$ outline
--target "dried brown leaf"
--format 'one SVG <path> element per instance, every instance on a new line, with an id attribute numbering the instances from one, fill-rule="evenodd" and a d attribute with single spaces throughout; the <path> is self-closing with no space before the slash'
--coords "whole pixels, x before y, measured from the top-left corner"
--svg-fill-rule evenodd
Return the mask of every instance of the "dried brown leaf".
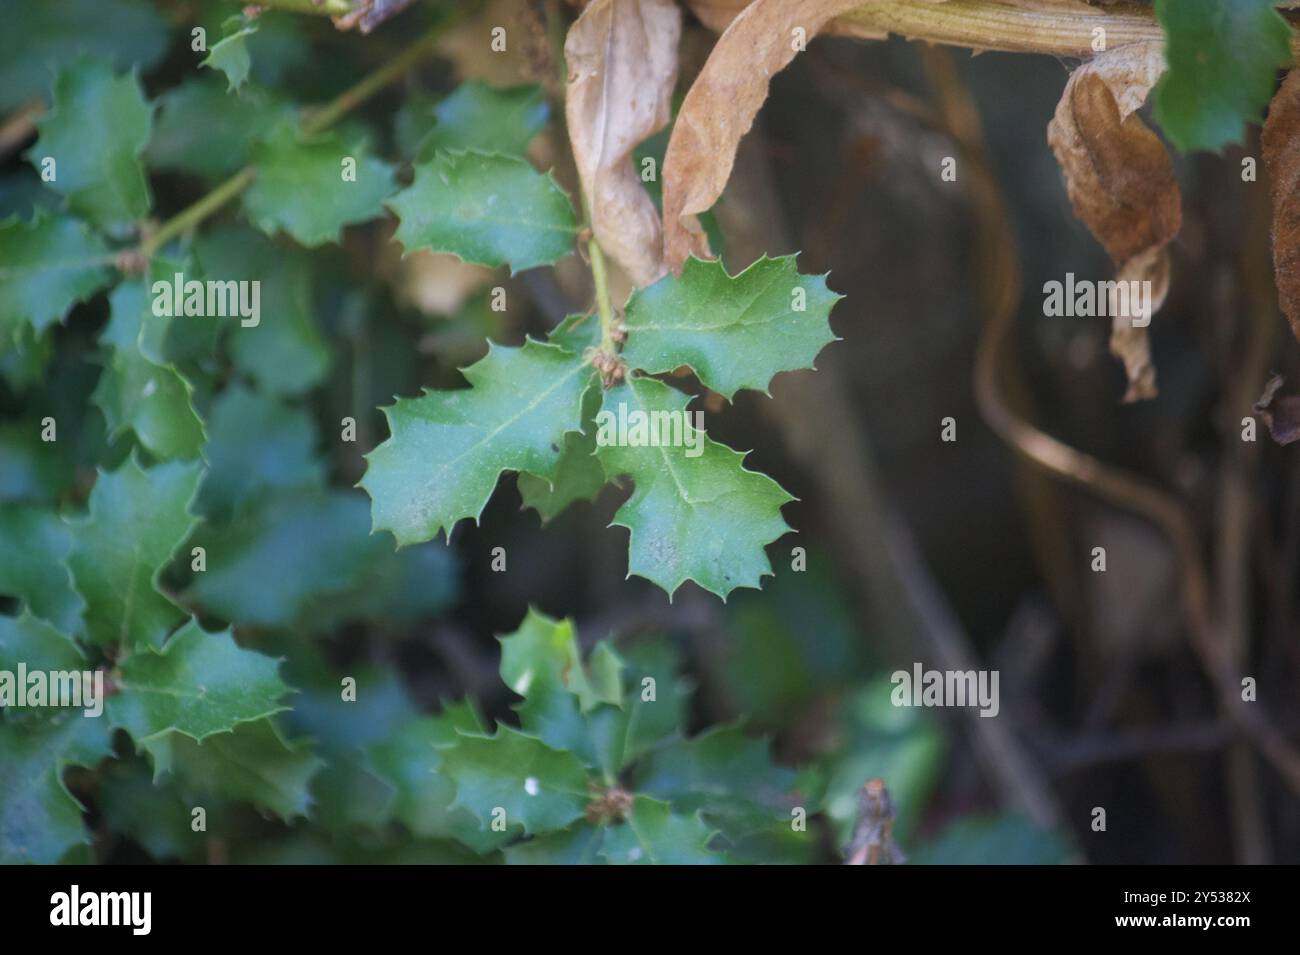
<path id="1" fill-rule="evenodd" d="M 1290 395 L 1277 397 L 1277 393 L 1286 380 L 1280 375 L 1275 374 L 1268 381 L 1260 398 L 1254 407 L 1254 411 L 1264 422 L 1273 438 L 1278 444 L 1285 445 L 1300 440 L 1300 396 Z"/>
<path id="2" fill-rule="evenodd" d="M 663 172 L 664 248 L 665 264 L 677 273 L 689 253 L 707 254 L 703 230 L 694 216 L 710 208 L 723 191 L 732 169 L 737 148 L 767 96 L 770 79 L 792 61 L 800 45 L 798 39 L 811 40 L 832 17 L 861 4 L 863 0 L 756 0 L 732 20 L 719 39 L 683 102 L 668 145 Z"/>
<path id="3" fill-rule="evenodd" d="M 663 274 L 661 219 L 643 185 L 632 154 L 637 145 L 666 126 L 671 117 L 671 97 L 676 80 L 682 14 L 672 0 L 593 0 L 570 29 L 564 46 L 567 64 L 566 118 L 575 160 L 588 204 L 592 229 L 604 252 L 611 256 L 638 286 L 649 285 Z"/>
<path id="4" fill-rule="evenodd" d="M 1271 102 L 1262 135 L 1263 158 L 1271 185 L 1272 211 L 1272 238 L 1275 278 L 1281 308 L 1290 323 L 1294 335 L 1300 340 L 1300 75 L 1294 69 L 1288 74 Z"/>
<path id="5" fill-rule="evenodd" d="M 1164 145 L 1136 114 L 1165 67 L 1161 47 L 1157 42 L 1140 42 L 1109 50 L 1073 71 L 1048 129 L 1048 141 L 1061 167 L 1072 207 L 1116 263 L 1118 280 L 1151 282 L 1151 313 L 1163 303 L 1168 284 L 1168 261 L 1165 248 L 1181 226 L 1181 200 L 1172 160 Z M 1146 326 L 1135 326 L 1130 317 L 1113 312 L 1111 352 L 1124 363 L 1129 384 L 1125 402 L 1154 397 L 1156 390 Z"/>

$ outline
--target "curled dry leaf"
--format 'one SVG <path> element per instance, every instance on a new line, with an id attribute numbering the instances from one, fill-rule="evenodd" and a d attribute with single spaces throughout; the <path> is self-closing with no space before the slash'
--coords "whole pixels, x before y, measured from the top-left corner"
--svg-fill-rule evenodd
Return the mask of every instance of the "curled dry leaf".
<path id="1" fill-rule="evenodd" d="M 1264 422 L 1274 440 L 1279 444 L 1285 445 L 1300 440 L 1300 396 L 1290 395 L 1280 397 L 1276 395 L 1286 380 L 1280 375 L 1274 374 L 1266 384 L 1264 391 L 1254 407 L 1254 411 Z"/>
<path id="2" fill-rule="evenodd" d="M 1166 247 L 1181 226 L 1181 200 L 1171 158 L 1163 143 L 1136 114 L 1165 67 L 1160 43 L 1151 41 L 1111 49 L 1073 71 L 1048 128 L 1048 141 L 1062 170 L 1073 209 L 1107 251 L 1117 267 L 1119 282 L 1149 282 L 1149 308 L 1136 325 L 1131 309 L 1116 308 L 1114 289 L 1109 297 L 1112 317 L 1111 352 L 1124 363 L 1128 381 L 1125 402 L 1154 397 L 1157 391 L 1145 324 L 1163 302 L 1169 284 Z"/>
<path id="3" fill-rule="evenodd" d="M 1272 240 L 1275 275 L 1280 305 L 1290 324 L 1294 335 L 1300 340 L 1300 201 L 1300 123 L 1300 71 L 1289 72 L 1270 105 L 1262 136 L 1263 158 L 1271 185 L 1272 215 Z"/>
<path id="4" fill-rule="evenodd" d="M 719 39 L 683 102 L 671 136 L 663 168 L 664 252 L 665 264 L 677 273 L 689 253 L 708 254 L 704 233 L 695 216 L 709 209 L 720 196 L 730 176 L 738 146 L 767 96 L 770 79 L 792 61 L 796 53 L 834 16 L 861 4 L 864 0 L 755 0 L 732 20 Z"/>
<path id="5" fill-rule="evenodd" d="M 566 117 L 575 160 L 590 212 L 592 229 L 603 250 L 612 257 L 638 286 L 649 285 L 663 274 L 660 217 L 638 174 L 632 153 L 637 145 L 667 125 L 671 117 L 671 97 L 676 80 L 681 14 L 673 0 L 594 0 L 570 28 L 564 47 L 567 64 Z"/>

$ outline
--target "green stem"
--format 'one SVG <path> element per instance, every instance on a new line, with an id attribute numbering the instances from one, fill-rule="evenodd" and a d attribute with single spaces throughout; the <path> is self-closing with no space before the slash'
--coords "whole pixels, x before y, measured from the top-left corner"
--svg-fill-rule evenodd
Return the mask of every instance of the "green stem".
<path id="1" fill-rule="evenodd" d="M 588 241 L 588 250 L 601 329 L 600 350 L 610 356 L 616 353 L 615 341 L 613 333 L 614 314 L 609 293 L 606 267 L 603 251 L 594 236 Z"/>
<path id="2" fill-rule="evenodd" d="M 302 132 L 313 134 L 324 131 L 387 85 L 400 77 L 421 60 L 430 46 L 445 27 L 445 21 L 415 41 L 393 59 L 346 90 L 329 103 L 302 120 Z M 194 203 L 162 224 L 159 229 L 141 243 L 138 251 L 149 259 L 168 242 L 195 227 L 238 195 L 252 183 L 256 176 L 256 168 L 250 165 L 245 167 Z"/>
<path id="3" fill-rule="evenodd" d="M 345 15 L 353 9 L 353 0 L 252 0 L 258 6 L 282 10 L 289 12 L 335 16 Z M 247 5 L 246 0 L 235 0 L 243 5 Z"/>
<path id="4" fill-rule="evenodd" d="M 197 225 L 240 193 L 254 180 L 256 172 L 254 166 L 247 166 L 190 206 L 167 221 L 141 244 L 140 251 L 145 258 L 150 258 L 164 245 Z"/>
<path id="5" fill-rule="evenodd" d="M 302 124 L 303 130 L 309 134 L 319 132 L 331 126 L 346 114 L 389 84 L 402 76 L 421 61 L 432 45 L 445 29 L 441 24 L 427 32 L 387 63 L 338 96 L 327 105 L 305 117 Z"/>

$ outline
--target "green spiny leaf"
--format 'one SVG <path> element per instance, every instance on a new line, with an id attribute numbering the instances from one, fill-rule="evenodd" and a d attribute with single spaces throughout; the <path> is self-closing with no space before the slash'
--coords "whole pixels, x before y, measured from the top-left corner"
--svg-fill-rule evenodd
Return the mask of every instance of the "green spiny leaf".
<path id="1" fill-rule="evenodd" d="M 653 864 L 686 865 L 717 864 L 723 861 L 722 857 L 709 851 L 707 847 L 714 830 L 700 818 L 698 813 L 676 814 L 668 803 L 644 796 L 637 796 L 623 823 L 606 827 L 600 855 L 612 864 Z"/>
<path id="2" fill-rule="evenodd" d="M 369 754 L 376 773 L 397 792 L 392 808 L 393 816 L 420 838 L 455 838 L 480 853 L 498 848 L 508 835 L 481 828 L 477 819 L 464 808 L 450 808 L 456 793 L 455 784 L 443 771 L 442 747 L 455 745 L 459 738 L 457 731 L 483 733 L 485 728 L 471 706 L 464 702 L 444 708 L 440 715 L 422 717 L 409 721 L 388 737 L 370 747 Z"/>
<path id="3" fill-rule="evenodd" d="M 55 864 L 71 847 L 90 844 L 90 835 L 82 819 L 82 807 L 63 781 L 63 771 L 69 766 L 92 767 L 111 754 L 111 735 L 106 721 L 73 713 L 60 713 L 54 718 L 17 720 L 10 718 L 0 722 L 0 798 L 0 864 L 30 863 Z"/>
<path id="4" fill-rule="evenodd" d="M 201 62 L 200 66 L 220 71 L 227 77 L 228 91 L 237 93 L 247 80 L 251 63 L 246 40 L 257 32 L 258 24 L 241 16 L 233 16 L 226 19 L 222 25 L 222 38 L 212 45 L 206 58 Z"/>
<path id="5" fill-rule="evenodd" d="M 0 504 L 0 593 L 18 597 L 31 613 L 68 633 L 80 632 L 83 603 L 73 588 L 71 578 L 64 562 L 72 547 L 72 535 L 66 524 L 51 510 L 23 504 Z"/>
<path id="6" fill-rule="evenodd" d="M 193 389 L 172 364 L 155 364 L 142 353 L 138 344 L 145 317 L 149 310 L 149 299 L 142 280 L 119 284 L 110 296 L 112 334 L 122 343 L 113 350 L 91 399 L 103 411 L 111 440 L 116 440 L 128 430 L 133 431 L 141 445 L 160 460 L 197 458 L 205 442 L 204 426 L 193 406 Z"/>
<path id="7" fill-rule="evenodd" d="M 209 634 L 192 619 L 169 639 L 161 650 L 145 649 L 131 654 L 121 665 L 117 682 L 120 690 L 109 699 L 110 722 L 127 730 L 139 746 L 149 748 L 157 760 L 158 752 L 150 745 L 169 733 L 181 733 L 200 743 L 208 737 L 230 731 L 238 724 L 261 719 L 287 708 L 280 702 L 290 689 L 279 679 L 278 660 L 238 647 L 229 631 Z M 157 772 L 168 768 L 164 760 L 154 763 Z"/>
<path id="8" fill-rule="evenodd" d="M 170 25 L 162 11 L 148 0 L 61 0 L 57 3 L 20 3 L 7 5 L 5 27 L 0 33 L 0 114 L 7 114 L 30 99 L 45 93 L 52 79 L 51 67 L 60 67 L 87 53 L 108 59 L 118 71 L 134 66 L 147 71 L 166 53 Z"/>
<path id="9" fill-rule="evenodd" d="M 634 292 L 626 305 L 627 340 L 622 353 L 629 366 L 651 373 L 669 372 L 683 365 L 693 368 L 702 383 L 730 400 L 739 389 L 748 388 L 767 393 L 771 379 L 779 372 L 812 367 L 819 350 L 835 339 L 827 318 L 839 295 L 828 290 L 824 277 L 799 275 L 794 256 L 760 259 L 732 278 L 719 260 L 703 261 L 692 256 L 685 262 L 680 279 L 669 274 L 651 286 Z"/>
<path id="10" fill-rule="evenodd" d="M 1241 142 L 1246 124 L 1260 121 L 1274 89 L 1277 69 L 1290 61 L 1290 27 L 1275 9 L 1274 0 L 1156 0 L 1156 13 L 1165 33 L 1165 57 L 1169 68 L 1153 90 L 1156 118 L 1168 138 L 1181 152 L 1199 149 L 1218 151 L 1227 145 Z"/>
<path id="11" fill-rule="evenodd" d="M 637 437 L 629 425 L 626 443 L 620 445 L 612 433 L 604 441 L 598 432 L 598 454 L 608 478 L 629 475 L 636 486 L 632 497 L 616 512 L 613 523 L 629 529 L 629 573 L 648 578 L 671 595 L 688 579 L 723 598 L 737 587 L 755 587 L 772 570 L 763 548 L 789 530 L 779 509 L 793 498 L 769 477 L 743 468 L 744 455 L 713 441 L 685 420 L 682 433 L 687 446 L 631 444 Z M 689 397 L 656 380 L 634 377 L 606 391 L 597 423 L 602 431 L 615 428 L 618 420 L 650 422 L 685 418 Z"/>
<path id="12" fill-rule="evenodd" d="M 601 394 L 599 389 L 590 388 L 584 398 L 583 430 L 571 432 L 565 435 L 561 456 L 550 481 L 525 472 L 519 474 L 517 484 L 524 506 L 536 509 L 544 523 L 551 521 L 573 502 L 580 500 L 593 500 L 605 484 L 604 472 L 596 455 L 596 431 L 594 416 L 600 404 Z"/>
<path id="13" fill-rule="evenodd" d="M 398 134 L 406 155 L 412 155 L 422 162 L 431 160 L 437 150 L 466 149 L 522 156 L 529 143 L 546 124 L 549 110 L 543 90 L 536 86 L 495 88 L 476 80 L 469 80 L 434 105 L 415 99 L 410 100 L 398 119 Z M 430 121 L 436 125 L 428 129 Z"/>
<path id="14" fill-rule="evenodd" d="M 39 122 L 40 137 L 26 156 L 39 170 L 46 157 L 55 160 L 56 176 L 47 185 L 68 198 L 69 209 L 108 229 L 142 218 L 150 209 L 151 199 L 141 155 L 149 140 L 152 121 L 152 107 L 145 99 L 138 78 L 132 74 L 115 75 L 111 65 L 84 57 L 61 71 L 54 85 L 52 110 Z"/>
<path id="15" fill-rule="evenodd" d="M 195 252 L 205 274 L 213 280 L 260 282 L 260 322 L 246 328 L 239 319 L 202 319 L 198 321 L 228 321 L 229 348 L 236 366 L 253 378 L 265 394 L 296 395 L 320 383 L 329 372 L 331 352 L 313 318 L 313 308 L 310 259 L 299 249 L 276 243 L 256 231 L 240 227 L 225 227 L 204 232 L 195 243 Z"/>
<path id="16" fill-rule="evenodd" d="M 556 621 L 530 609 L 519 629 L 501 640 L 501 676 L 504 683 L 525 700 L 516 707 L 523 730 L 538 737 L 554 748 L 574 752 L 589 765 L 610 762 L 599 758 L 588 715 L 602 705 L 622 707 L 621 662 L 606 646 L 600 655 L 593 655 L 590 667 L 584 663 L 571 621 Z M 614 773 L 619 767 L 614 765 L 603 767 Z"/>
<path id="17" fill-rule="evenodd" d="M 486 829 L 493 820 L 494 809 L 505 809 L 507 829 L 513 831 L 520 826 L 529 835 L 562 829 L 583 816 L 590 794 L 587 787 L 587 773 L 579 759 L 571 753 L 551 748 L 538 739 L 501 724 L 495 736 L 460 735 L 454 745 L 441 749 L 444 771 L 456 782 L 457 792 L 452 806 L 467 809 Z"/>
<path id="18" fill-rule="evenodd" d="M 208 570 L 195 576 L 184 596 L 202 609 L 237 624 L 274 628 L 328 629 L 342 621 L 416 616 L 439 609 L 447 600 L 451 586 L 444 561 L 426 552 L 443 550 L 436 544 L 395 553 L 391 537 L 369 533 L 368 508 L 364 497 L 352 491 L 298 490 L 273 493 L 241 511 L 230 525 L 199 528 L 192 541 L 206 548 Z M 403 584 L 412 592 L 400 593 Z"/>
<path id="19" fill-rule="evenodd" d="M 212 404 L 208 418 L 209 439 L 204 453 L 208 466 L 199 489 L 198 508 L 209 520 L 227 520 L 238 509 L 255 504 L 258 498 L 275 489 L 318 488 L 324 483 L 323 466 L 314 453 L 318 438 L 312 417 L 301 409 L 255 391 L 236 382 L 227 387 Z"/>
<path id="20" fill-rule="evenodd" d="M 0 351 L 4 351 L 24 326 L 29 325 L 39 332 L 64 318 L 75 303 L 84 301 L 111 281 L 114 273 L 109 267 L 113 260 L 106 245 L 81 222 L 68 216 L 38 216 L 32 222 L 25 222 L 15 217 L 0 223 Z"/>
<path id="21" fill-rule="evenodd" d="M 184 172 L 210 178 L 231 175 L 248 163 L 252 146 L 265 138 L 274 126 L 293 115 L 290 105 L 259 89 L 248 88 L 239 96 L 231 96 L 223 88 L 221 81 L 214 77 L 202 77 L 187 81 L 160 96 L 153 134 L 145 155 L 151 168 Z M 211 148 L 214 141 L 223 144 L 221 149 Z M 203 118 L 202 124 L 194 122 L 196 115 Z"/>
<path id="22" fill-rule="evenodd" d="M 512 273 L 554 262 L 571 252 L 578 230 L 570 200 L 549 175 L 536 172 L 524 159 L 470 150 L 438 152 L 430 162 L 416 164 L 414 182 L 386 204 L 400 218 L 396 237 L 407 253 L 424 249 L 455 254 L 466 262 L 494 267 L 509 263 Z"/>
<path id="23" fill-rule="evenodd" d="M 522 348 L 490 347 L 488 355 L 463 371 L 472 388 L 453 391 L 427 391 L 420 398 L 402 399 L 385 410 L 392 436 L 367 455 L 369 466 L 361 483 L 372 497 L 374 529 L 391 530 L 401 545 L 430 539 L 465 517 L 478 518 L 504 470 L 525 471 L 551 480 L 559 463 L 565 433 L 580 428 L 582 396 L 593 381 L 593 371 L 578 358 L 557 347 L 528 340 Z"/>
<path id="24" fill-rule="evenodd" d="M 622 652 L 629 691 L 625 705 L 628 714 L 623 760 L 631 763 L 664 740 L 682 732 L 685 725 L 688 702 L 689 686 L 678 674 L 680 663 L 671 644 L 660 640 L 642 642 Z M 647 678 L 653 680 L 654 699 L 644 699 Z"/>
<path id="25" fill-rule="evenodd" d="M 255 805 L 287 820 L 306 815 L 311 803 L 310 783 L 325 764 L 305 742 L 286 740 L 272 719 L 265 718 L 237 724 L 230 732 L 218 732 L 199 743 L 180 732 L 169 732 L 151 742 L 148 748 L 155 758 L 155 765 L 163 767 L 178 780 L 181 788 L 198 796 L 209 793 Z"/>
<path id="26" fill-rule="evenodd" d="M 25 611 L 21 617 L 0 617 L 0 669 L 14 673 L 19 663 L 24 663 L 29 671 L 70 671 L 86 669 L 86 656 L 74 641 L 56 628 Z"/>
<path id="27" fill-rule="evenodd" d="M 383 214 L 382 202 L 395 192 L 394 172 L 385 162 L 373 157 L 363 143 L 347 145 L 334 133 L 304 138 L 291 122 L 282 122 L 251 150 L 258 174 L 243 196 L 243 205 L 250 219 L 263 231 L 270 235 L 280 228 L 308 247 L 339 240 L 343 226 L 375 218 Z M 355 180 L 344 178 L 346 160 L 355 161 Z"/>
<path id="28" fill-rule="evenodd" d="M 76 588 L 86 604 L 84 615 L 88 639 L 97 644 L 135 647 L 160 646 L 170 631 L 185 617 L 181 610 L 156 587 L 159 574 L 195 524 L 189 509 L 201 473 L 198 465 L 173 462 L 143 470 L 133 455 L 114 472 L 101 472 L 90 494 L 88 517 L 73 523 L 73 545 L 67 560 Z"/>

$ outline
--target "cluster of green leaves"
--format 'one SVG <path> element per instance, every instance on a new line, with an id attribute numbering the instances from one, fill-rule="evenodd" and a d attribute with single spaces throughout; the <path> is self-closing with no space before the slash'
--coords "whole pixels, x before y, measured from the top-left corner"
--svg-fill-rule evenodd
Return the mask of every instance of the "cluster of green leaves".
<path id="1" fill-rule="evenodd" d="M 613 521 L 629 530 L 629 573 L 646 577 L 672 595 L 687 579 L 724 598 L 737 587 L 755 587 L 771 569 L 763 548 L 789 530 L 780 510 L 792 497 L 767 476 L 744 468 L 744 455 L 702 434 L 688 434 L 680 447 L 598 442 L 597 416 L 684 416 L 691 397 L 651 375 L 689 366 L 705 386 L 730 399 L 743 388 L 765 391 L 776 372 L 810 367 L 818 351 L 833 338 L 826 318 L 837 298 L 822 278 L 799 275 L 792 257 L 759 260 L 737 276 L 729 276 L 720 263 L 688 259 L 679 279 L 670 275 L 631 296 L 625 308 L 624 380 L 606 385 L 589 360 L 602 333 L 596 315 L 572 315 L 543 342 L 529 341 L 519 348 L 490 348 L 486 357 L 464 370 L 469 390 L 431 391 L 386 409 L 392 436 L 367 456 L 370 466 L 362 483 L 373 499 L 375 527 L 390 530 L 401 544 L 429 540 L 464 518 L 479 518 L 504 470 L 518 472 L 522 500 L 548 521 L 574 500 L 592 499 L 606 482 L 627 476 L 636 488 Z M 518 254 L 531 257 L 558 230 L 570 228 L 572 213 L 548 179 L 528 170 L 525 164 L 476 153 L 448 159 L 435 175 L 453 182 L 465 162 L 475 169 L 499 163 L 532 179 L 542 203 L 513 202 L 509 207 L 531 223 Z M 397 236 L 476 261 L 500 264 L 487 249 L 495 242 L 515 242 L 519 234 L 496 227 L 462 244 L 419 224 L 430 212 L 433 195 L 415 206 L 394 206 L 405 218 Z"/>
<path id="2" fill-rule="evenodd" d="M 1276 84 L 1276 71 L 1291 61 L 1291 27 L 1277 10 L 1275 0 L 1156 0 L 1156 13 L 1165 34 L 1165 53 L 1168 69 L 1153 91 L 1156 118 L 1171 141 L 1181 152 L 1200 149 L 1218 151 L 1230 144 L 1241 143 L 1247 124 L 1261 121 Z"/>
<path id="3" fill-rule="evenodd" d="M 597 446 L 594 422 L 600 411 L 680 412 L 691 397 L 655 377 L 688 366 L 703 385 L 730 400 L 742 389 L 766 391 L 777 372 L 809 367 L 827 341 L 834 293 L 787 258 L 761 260 L 737 276 L 701 260 L 630 297 L 621 313 L 623 379 L 606 387 L 590 361 L 602 338 L 598 315 L 572 315 L 543 341 L 497 346 L 463 372 L 470 386 L 401 400 L 387 411 L 392 435 L 371 453 L 361 492 L 347 487 L 362 465 L 331 434 L 344 413 L 358 417 L 421 379 L 385 291 L 353 274 L 336 247 L 348 228 L 396 216 L 398 243 L 514 271 L 553 263 L 571 252 L 580 231 L 570 198 L 524 156 L 550 115 L 541 90 L 465 83 L 446 96 L 411 93 L 389 125 L 353 120 L 305 133 L 299 107 L 338 90 L 332 74 L 296 89 L 289 72 L 308 70 L 307 42 L 291 16 L 228 19 L 228 2 L 198 5 L 212 44 L 205 59 L 151 0 L 69 0 L 19 6 L 0 39 L 0 113 L 41 97 L 47 107 L 23 172 L 0 175 L 0 669 L 102 670 L 110 692 L 102 719 L 51 710 L 5 710 L 0 726 L 0 862 L 90 859 L 83 809 L 92 803 L 109 841 L 124 839 L 158 859 L 201 860 L 223 852 L 240 861 L 804 861 L 819 857 L 821 817 L 842 843 L 857 787 L 868 774 L 920 780 L 904 802 L 919 813 L 935 776 L 938 731 L 916 715 L 874 714 L 843 678 L 863 675 L 859 640 L 809 643 L 810 628 L 736 607 L 737 627 L 758 637 L 726 670 L 745 710 L 794 714 L 813 693 L 845 694 L 844 744 L 799 776 L 771 762 L 767 745 L 730 724 L 690 735 L 682 668 L 667 640 L 580 653 L 572 625 L 531 613 L 502 645 L 501 678 L 523 703 L 492 731 L 474 700 L 445 705 L 435 716 L 414 701 L 391 662 L 339 661 L 334 639 L 360 624 L 376 643 L 450 607 L 459 591 L 453 557 L 430 538 L 483 510 L 504 471 L 517 472 L 520 496 L 545 521 L 625 477 L 635 488 L 614 519 L 629 531 L 629 569 L 672 593 L 687 579 L 723 597 L 771 572 L 763 548 L 788 530 L 780 512 L 789 495 L 730 448 L 701 435 L 698 458 L 679 448 Z M 152 284 L 175 277 L 261 282 L 261 323 L 155 314 Z M 229 209 L 159 249 L 139 271 L 141 227 L 249 167 L 257 172 Z M 187 55 L 195 68 L 149 99 L 165 63 Z M 792 810 L 826 811 L 807 832 L 792 826 Z M 207 833 L 192 828 L 195 807 L 206 810 Z M 340 179 L 343 159 L 355 161 L 355 182 Z"/>

